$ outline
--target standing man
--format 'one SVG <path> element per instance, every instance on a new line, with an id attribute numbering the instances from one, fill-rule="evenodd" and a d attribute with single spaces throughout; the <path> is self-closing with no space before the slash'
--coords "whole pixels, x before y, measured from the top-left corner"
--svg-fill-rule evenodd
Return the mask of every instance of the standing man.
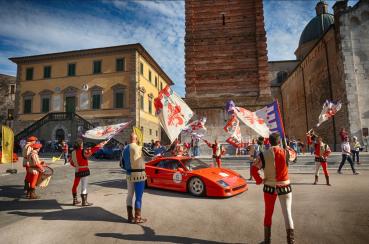
<path id="1" fill-rule="evenodd" d="M 326 183 L 328 186 L 332 186 L 331 185 L 329 182 L 329 175 L 327 169 L 327 159 L 331 152 L 331 151 L 328 145 L 324 143 L 323 144 L 322 138 L 323 137 L 319 136 L 317 137 L 317 141 L 314 146 L 315 146 L 315 152 L 314 150 L 315 156 L 315 167 L 316 165 L 315 178 L 314 184 L 315 186 L 318 182 L 318 179 L 320 166 L 322 166 L 323 170 L 326 179 Z"/>
<path id="2" fill-rule="evenodd" d="M 80 137 L 75 141 L 74 149 L 71 154 L 70 164 L 75 168 L 75 176 L 74 183 L 72 189 L 73 201 L 73 205 L 76 205 L 80 203 L 77 198 L 77 191 L 80 181 L 82 181 L 81 186 L 81 190 L 82 206 L 90 206 L 94 204 L 87 202 L 87 195 L 88 197 L 87 191 L 88 177 L 90 174 L 88 159 L 91 156 L 107 143 L 105 141 L 93 147 L 84 149 L 83 146 L 83 141 Z"/>
<path id="3" fill-rule="evenodd" d="M 32 151 L 32 145 L 34 145 L 38 139 L 34 136 L 30 136 L 27 140 L 27 141 L 22 148 L 23 165 L 24 169 L 25 167 L 26 173 L 24 181 L 24 190 L 26 194 L 26 197 L 29 198 L 31 193 L 30 189 L 31 176 L 32 176 L 29 172 L 29 156 Z M 25 141 L 24 139 L 21 140 Z"/>
<path id="4" fill-rule="evenodd" d="M 256 161 L 252 167 L 252 173 L 257 185 L 264 183 L 264 193 L 265 213 L 264 220 L 264 244 L 271 244 L 271 229 L 274 207 L 277 195 L 279 199 L 285 223 L 287 235 L 287 243 L 291 244 L 295 243 L 294 238 L 294 225 L 291 212 L 292 198 L 292 190 L 288 174 L 288 151 L 287 151 L 279 146 L 280 138 L 279 134 L 275 133 L 270 135 L 269 139 L 271 146 L 269 149 L 265 149 L 260 155 L 259 160 Z M 260 177 L 259 170 L 264 169 L 264 179 Z"/>
<path id="5" fill-rule="evenodd" d="M 355 162 L 355 157 L 357 161 L 357 164 L 360 164 L 359 158 L 359 154 L 361 146 L 356 136 L 353 136 L 352 147 L 351 151 L 353 156 L 353 162 Z"/>
<path id="6" fill-rule="evenodd" d="M 130 139 L 130 144 L 124 149 L 123 154 L 123 159 L 126 171 L 127 186 L 128 192 L 126 200 L 128 218 L 128 222 L 138 224 L 147 222 L 147 220 L 141 216 L 142 202 L 142 198 L 144 191 L 146 178 L 145 167 L 145 163 L 142 157 L 142 147 L 138 145 L 137 135 L 134 133 L 132 133 Z M 135 215 L 133 218 L 133 197 L 135 194 Z"/>
<path id="7" fill-rule="evenodd" d="M 249 179 L 251 182 L 252 178 L 252 165 L 255 161 L 259 159 L 260 152 L 261 153 L 264 149 L 264 144 L 263 146 L 264 139 L 265 138 L 261 136 L 257 139 L 256 144 L 253 145 L 254 149 L 253 150 L 252 160 L 253 159 L 250 163 L 250 177 Z"/>
<path id="8" fill-rule="evenodd" d="M 346 137 L 341 145 L 342 151 L 342 160 L 339 167 L 337 172 L 338 174 L 342 174 L 341 170 L 346 161 L 347 160 L 348 160 L 351 166 L 352 171 L 354 175 L 358 175 L 360 173 L 356 171 L 351 157 L 351 152 L 350 148 L 349 139 L 350 138 Z"/>
<path id="9" fill-rule="evenodd" d="M 218 168 L 221 168 L 221 158 L 224 153 L 225 152 L 220 144 L 219 144 L 217 139 L 215 139 L 215 143 L 213 144 L 205 140 L 204 140 L 206 144 L 207 144 L 209 148 L 212 148 L 212 157 L 214 160 L 214 166 L 215 168 L 217 163 Z"/>
<path id="10" fill-rule="evenodd" d="M 68 161 L 68 153 L 69 147 L 68 149 L 68 145 L 64 140 L 61 142 L 61 146 L 64 159 L 65 160 L 64 165 L 66 165 Z"/>
<path id="11" fill-rule="evenodd" d="M 35 143 L 30 146 L 32 150 L 28 156 L 29 167 L 28 169 L 30 182 L 29 199 L 36 199 L 40 198 L 35 193 L 36 186 L 39 176 L 40 173 L 44 172 L 44 167 L 43 169 L 44 162 L 39 159 L 39 155 L 38 154 L 43 144 Z"/>

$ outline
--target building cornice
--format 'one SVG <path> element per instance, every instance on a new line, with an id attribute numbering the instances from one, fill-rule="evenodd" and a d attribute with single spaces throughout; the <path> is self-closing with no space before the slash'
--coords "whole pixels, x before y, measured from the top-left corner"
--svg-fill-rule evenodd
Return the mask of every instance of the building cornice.
<path id="1" fill-rule="evenodd" d="M 144 57 L 153 68 L 157 70 L 160 75 L 171 85 L 173 85 L 173 82 L 160 66 L 147 51 L 140 43 L 116 46 L 98 48 L 79 50 L 45 54 L 29 56 L 17 57 L 12 57 L 8 59 L 17 64 L 29 64 L 37 62 L 48 60 L 54 60 L 70 58 L 78 58 L 95 55 L 104 55 L 124 51 L 130 51 L 134 50 L 140 53 L 140 55 Z"/>

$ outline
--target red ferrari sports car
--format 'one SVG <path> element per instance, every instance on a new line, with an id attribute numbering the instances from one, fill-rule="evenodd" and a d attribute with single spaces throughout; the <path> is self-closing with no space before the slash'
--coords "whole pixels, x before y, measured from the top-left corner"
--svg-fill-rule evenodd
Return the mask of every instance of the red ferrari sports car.
<path id="1" fill-rule="evenodd" d="M 229 169 L 212 167 L 198 159 L 187 157 L 160 157 L 146 163 L 147 186 L 151 187 L 190 193 L 195 196 L 204 196 L 225 197 L 234 196 L 247 190 L 248 188 L 246 181 L 241 175 Z"/>

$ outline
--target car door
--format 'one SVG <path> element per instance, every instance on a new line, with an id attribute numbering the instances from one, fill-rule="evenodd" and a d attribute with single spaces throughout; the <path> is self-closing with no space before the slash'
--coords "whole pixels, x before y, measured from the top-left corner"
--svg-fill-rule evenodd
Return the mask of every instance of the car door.
<path id="1" fill-rule="evenodd" d="M 167 189 L 170 189 L 177 190 L 181 188 L 182 179 L 182 175 L 179 171 L 178 173 L 178 168 L 182 166 L 181 165 L 179 161 L 174 159 L 167 159 L 160 161 L 156 166 L 154 173 L 156 178 L 160 185 Z"/>

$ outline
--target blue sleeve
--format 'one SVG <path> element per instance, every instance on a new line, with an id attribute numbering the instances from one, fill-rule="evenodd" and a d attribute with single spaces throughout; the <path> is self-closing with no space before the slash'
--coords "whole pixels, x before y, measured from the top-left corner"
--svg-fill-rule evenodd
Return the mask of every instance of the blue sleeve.
<path id="1" fill-rule="evenodd" d="M 130 148 L 131 147 L 127 146 L 124 148 L 123 155 L 123 159 L 125 168 L 127 171 L 131 169 L 130 156 Z"/>

